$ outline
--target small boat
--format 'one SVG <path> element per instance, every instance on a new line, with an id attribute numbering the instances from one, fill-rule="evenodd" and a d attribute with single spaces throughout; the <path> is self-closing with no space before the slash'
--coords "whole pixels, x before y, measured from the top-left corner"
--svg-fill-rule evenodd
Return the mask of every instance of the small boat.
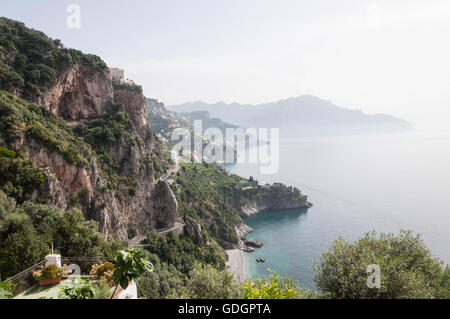
<path id="1" fill-rule="evenodd" d="M 264 258 L 260 258 L 260 262 L 263 262 L 264 264 L 265 260 Z"/>
<path id="2" fill-rule="evenodd" d="M 259 264 L 260 260 L 258 257 L 256 260 Z"/>

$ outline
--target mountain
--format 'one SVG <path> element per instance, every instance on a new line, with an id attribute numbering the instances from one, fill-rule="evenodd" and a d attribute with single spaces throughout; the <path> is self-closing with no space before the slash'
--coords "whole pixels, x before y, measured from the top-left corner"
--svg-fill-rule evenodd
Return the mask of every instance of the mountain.
<path id="1" fill-rule="evenodd" d="M 108 67 L 99 57 L 64 47 L 59 40 L 51 39 L 41 32 L 28 28 L 22 23 L 4 18 L 0 18 L 0 139 L 1 152 L 0 189 L 19 203 L 30 201 L 51 205 L 63 210 L 80 209 L 88 219 L 97 221 L 101 232 L 109 237 L 126 239 L 131 232 L 143 233 L 152 228 L 171 226 L 178 216 L 176 199 L 167 184 L 161 183 L 157 184 L 158 178 L 165 173 L 170 165 L 166 159 L 162 145 L 152 130 L 148 121 L 145 98 L 140 87 L 136 85 L 117 85 L 111 78 Z M 27 171 L 29 176 L 22 177 Z"/>
<path id="2" fill-rule="evenodd" d="M 197 262 L 208 264 L 225 271 L 226 254 L 223 248 L 239 246 L 248 250 L 255 249 L 246 246 L 241 237 L 251 230 L 243 224 L 242 216 L 272 209 L 310 208 L 310 204 L 300 190 L 280 184 L 262 185 L 251 178 L 247 179 L 231 174 L 214 164 L 200 163 L 179 163 L 177 153 L 168 148 L 163 136 L 172 129 L 180 126 L 192 131 L 192 121 L 199 117 L 205 122 L 204 129 L 210 125 L 225 127 L 231 125 L 209 116 L 206 112 L 180 115 L 166 110 L 163 104 L 153 99 L 146 99 L 139 84 L 112 79 L 109 68 L 100 57 L 64 47 L 59 40 L 51 39 L 43 33 L 26 27 L 23 23 L 0 17 L 0 274 L 9 277 L 41 261 L 51 249 L 64 256 L 87 257 L 111 257 L 128 243 L 134 244 L 143 241 L 158 270 L 170 267 L 170 277 L 184 278 L 190 274 Z M 166 296 L 172 294 L 169 290 L 163 292 L 147 281 L 143 289 Z M 169 273 L 165 272 L 159 280 L 165 284 Z M 205 136 L 202 143 L 211 142 L 211 137 Z"/>
<path id="3" fill-rule="evenodd" d="M 237 103 L 227 104 L 223 102 L 212 104 L 201 102 L 193 102 L 177 105 L 168 106 L 169 110 L 180 112 L 208 111 L 213 116 L 242 127 L 251 127 L 280 128 L 280 135 L 284 137 L 296 137 L 322 135 L 379 133 L 386 133 L 404 131 L 413 128 L 408 122 L 388 115 L 380 114 L 371 115 L 365 114 L 358 110 L 352 110 L 339 107 L 330 102 L 311 95 L 306 95 L 274 102 L 256 105 L 242 105 Z"/>
<path id="4" fill-rule="evenodd" d="M 177 128 L 186 128 L 193 130 L 195 120 L 201 120 L 203 130 L 210 128 L 219 128 L 225 137 L 226 128 L 238 128 L 238 126 L 224 122 L 221 119 L 212 117 L 209 112 L 205 111 L 184 112 L 180 113 L 167 110 L 164 104 L 154 99 L 147 98 L 147 109 L 149 116 L 149 120 L 154 131 L 158 134 L 170 139 L 171 132 Z"/>

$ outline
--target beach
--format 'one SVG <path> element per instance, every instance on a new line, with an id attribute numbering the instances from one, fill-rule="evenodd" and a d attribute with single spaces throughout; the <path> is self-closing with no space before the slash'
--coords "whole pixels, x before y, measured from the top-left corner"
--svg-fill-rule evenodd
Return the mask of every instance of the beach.
<path id="1" fill-rule="evenodd" d="M 226 251 L 228 255 L 228 260 L 226 263 L 227 269 L 228 269 L 234 274 L 236 278 L 239 282 L 243 282 L 245 279 L 246 274 L 245 270 L 245 266 L 244 253 L 242 250 L 238 249 L 232 249 L 230 250 L 226 250 Z"/>

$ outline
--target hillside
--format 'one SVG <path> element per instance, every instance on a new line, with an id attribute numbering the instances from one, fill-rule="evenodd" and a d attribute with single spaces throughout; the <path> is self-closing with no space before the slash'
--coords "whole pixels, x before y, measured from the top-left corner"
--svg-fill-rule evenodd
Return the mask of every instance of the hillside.
<path id="1" fill-rule="evenodd" d="M 365 114 L 358 110 L 352 110 L 339 107 L 330 102 L 314 96 L 307 95 L 274 102 L 256 105 L 242 105 L 237 103 L 227 104 L 223 102 L 212 104 L 201 102 L 194 102 L 177 105 L 168 106 L 169 110 L 181 112 L 208 111 L 212 117 L 218 117 L 223 121 L 244 127 L 280 127 L 280 135 L 284 137 L 295 137 L 323 135 L 379 133 L 397 132 L 412 129 L 411 125 L 405 121 L 388 115 L 381 114 L 371 115 Z"/>
<path id="2" fill-rule="evenodd" d="M 244 234 L 239 231 L 243 223 L 242 217 L 268 210 L 279 209 L 306 209 L 312 206 L 308 201 L 308 197 L 304 195 L 296 188 L 290 187 L 277 183 L 262 186 L 254 178 L 246 179 L 228 172 L 212 164 L 182 164 L 180 170 L 176 175 L 171 186 L 180 203 L 179 210 L 180 216 L 191 218 L 198 222 L 209 235 L 218 240 L 237 245 Z"/>
<path id="3" fill-rule="evenodd" d="M 0 162 L 0 273 L 10 276 L 40 261 L 52 246 L 56 252 L 69 256 L 95 257 L 110 256 L 129 239 L 147 237 L 148 251 L 157 259 L 177 269 L 172 276 L 186 276 L 198 262 L 224 269 L 226 254 L 222 247 L 231 244 L 240 244 L 245 230 L 241 216 L 269 209 L 275 205 L 280 209 L 305 208 L 311 206 L 299 190 L 279 184 L 261 188 L 255 181 L 229 174 L 218 166 L 207 164 L 183 164 L 177 173 L 170 152 L 171 145 L 164 138 L 173 128 L 182 127 L 192 130 L 193 119 L 204 120 L 204 129 L 214 125 L 225 129 L 229 125 L 203 112 L 191 114 L 179 114 L 167 111 L 162 103 L 144 97 L 140 85 L 115 82 L 111 78 L 108 67 L 99 57 L 64 47 L 59 40 L 55 40 L 16 21 L 0 18 Z M 179 234 L 169 233 L 167 239 L 155 231 L 173 227 L 176 221 L 183 226 Z M 154 133 L 152 124 L 160 137 Z M 168 172 L 176 172 L 173 177 Z"/>
<path id="4" fill-rule="evenodd" d="M 114 85 L 109 75 L 109 69 L 99 57 L 85 54 L 79 51 L 65 48 L 59 40 L 52 40 L 42 33 L 28 28 L 22 23 L 0 17 L 0 67 L 2 71 L 0 81 L 0 110 L 0 146 L 29 162 L 24 169 L 38 170 L 40 175 L 31 182 L 15 178 L 10 170 L 4 170 L 1 179 L 3 192 L 19 201 L 30 200 L 52 205 L 64 210 L 75 208 L 82 210 L 85 216 L 98 222 L 100 231 L 107 236 L 127 239 L 130 229 L 143 233 L 157 225 L 170 226 L 177 216 L 176 205 L 171 194 L 157 189 L 154 181 L 167 170 L 168 166 L 161 143 L 157 139 L 148 122 L 146 107 L 146 100 L 138 86 Z"/>

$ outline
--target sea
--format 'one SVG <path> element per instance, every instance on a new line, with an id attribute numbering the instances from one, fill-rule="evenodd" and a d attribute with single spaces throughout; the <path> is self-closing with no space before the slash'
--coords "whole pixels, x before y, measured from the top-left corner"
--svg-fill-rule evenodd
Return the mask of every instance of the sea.
<path id="1" fill-rule="evenodd" d="M 402 229 L 409 229 L 421 236 L 433 255 L 450 264 L 450 131 L 415 130 L 404 133 L 389 134 L 293 138 L 280 140 L 280 168 L 275 174 L 263 175 L 258 164 L 241 163 L 226 167 L 230 172 L 246 177 L 252 176 L 258 180 L 270 183 L 279 182 L 298 187 L 314 206 L 308 210 L 270 211 L 257 214 L 245 219 L 245 223 L 255 230 L 248 237 L 263 241 L 265 245 L 254 252 L 245 254 L 247 277 L 269 275 L 268 269 L 299 279 L 303 287 L 315 289 L 312 263 L 319 262 L 322 254 L 340 236 L 347 240 L 356 240 L 368 232 L 397 233 Z M 265 258 L 265 263 L 257 263 L 256 258 Z"/>

